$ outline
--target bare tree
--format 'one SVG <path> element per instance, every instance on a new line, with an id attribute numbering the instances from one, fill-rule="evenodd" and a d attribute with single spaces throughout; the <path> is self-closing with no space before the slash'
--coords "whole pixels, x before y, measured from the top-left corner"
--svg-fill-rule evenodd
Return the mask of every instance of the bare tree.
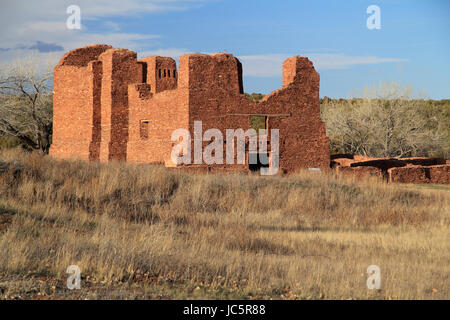
<path id="1" fill-rule="evenodd" d="M 403 87 L 394 82 L 381 84 L 373 87 L 364 89 L 364 98 L 342 102 L 332 102 L 323 108 L 322 114 L 327 127 L 327 133 L 332 143 L 332 148 L 345 153 L 351 153 L 377 157 L 390 157 L 423 156 L 429 155 L 430 151 L 441 151 L 446 139 L 444 132 L 439 130 L 434 130 L 429 127 L 429 121 L 422 114 L 424 99 L 411 100 L 412 88 L 407 86 Z"/>
<path id="2" fill-rule="evenodd" d="M 51 60 L 44 62 L 36 56 L 29 56 L 28 58 L 15 60 L 11 65 L 4 65 L 0 67 L 0 133 L 7 135 L 14 136 L 24 144 L 33 149 L 48 153 L 51 141 L 52 127 L 52 102 L 51 85 L 52 73 Z"/>

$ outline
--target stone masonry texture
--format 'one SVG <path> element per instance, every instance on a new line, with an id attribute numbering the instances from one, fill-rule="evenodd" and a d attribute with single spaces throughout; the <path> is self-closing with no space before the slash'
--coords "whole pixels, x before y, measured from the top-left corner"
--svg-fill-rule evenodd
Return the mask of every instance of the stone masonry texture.
<path id="1" fill-rule="evenodd" d="M 357 155 L 333 155 L 331 158 L 331 166 L 334 167 L 335 171 L 338 176 L 348 174 L 354 175 L 358 177 L 369 176 L 376 176 L 381 178 L 388 182 L 394 183 L 441 184 L 450 184 L 450 167 L 448 160 L 440 158 L 373 158 Z"/>
<path id="2" fill-rule="evenodd" d="M 202 121 L 202 133 L 210 129 L 219 129 L 223 136 L 224 162 L 226 155 L 226 129 L 250 129 L 253 117 L 262 118 L 268 133 L 272 129 L 279 129 L 279 163 L 281 172 L 291 172 L 304 168 L 334 169 L 337 175 L 376 176 L 388 182 L 450 184 L 449 160 L 433 158 L 374 158 L 358 155 L 333 155 L 330 159 L 329 142 L 325 130 L 325 125 L 320 117 L 319 92 L 319 75 L 306 57 L 292 57 L 285 60 L 282 66 L 283 73 L 282 88 L 274 91 L 258 102 L 249 101 L 244 95 L 241 62 L 229 53 L 201 54 L 187 54 L 180 57 L 178 71 L 175 60 L 169 57 L 151 56 L 138 60 L 135 52 L 125 49 L 116 49 L 106 45 L 93 45 L 73 50 L 65 54 L 54 70 L 54 98 L 53 141 L 49 154 L 58 158 L 79 158 L 87 160 L 104 162 L 115 160 L 139 163 L 160 163 L 172 168 L 181 168 L 204 172 L 229 171 L 250 171 L 249 136 L 245 141 L 245 163 L 237 164 L 235 139 L 234 152 L 235 164 L 194 164 L 194 154 L 189 165 L 174 164 L 171 160 L 171 152 L 175 144 L 171 139 L 174 129 L 186 129 L 194 139 L 194 121 Z M 267 137 L 267 149 L 270 158 L 272 153 L 270 133 Z M 211 141 L 203 141 L 201 146 L 205 148 Z M 195 147 L 192 141 L 191 150 Z"/>
<path id="3" fill-rule="evenodd" d="M 202 121 L 202 132 L 215 127 L 223 133 L 225 150 L 226 129 L 249 129 L 252 116 L 266 117 L 266 129 L 279 129 L 279 163 L 283 172 L 291 172 L 298 169 L 312 167 L 327 170 L 330 166 L 329 141 L 325 132 L 325 126 L 320 117 L 319 94 L 319 75 L 306 57 L 290 57 L 283 64 L 283 87 L 271 93 L 258 103 L 247 100 L 243 93 L 242 66 L 238 59 L 228 53 L 204 54 L 188 54 L 180 57 L 178 70 L 174 59 L 166 57 L 146 57 L 138 61 L 135 52 L 125 49 L 116 49 L 106 45 L 94 45 L 73 50 L 65 54 L 54 70 L 54 134 L 50 154 L 58 158 L 78 158 L 104 162 L 114 160 L 142 163 L 158 163 L 177 167 L 169 158 L 174 144 L 171 140 L 172 132 L 177 129 L 187 129 L 194 138 L 194 121 Z M 248 170 L 248 139 L 246 140 L 246 164 L 197 164 L 191 166 L 209 171 L 222 170 Z M 270 135 L 268 135 L 268 149 L 270 154 Z M 204 147 L 211 142 L 202 142 Z"/>

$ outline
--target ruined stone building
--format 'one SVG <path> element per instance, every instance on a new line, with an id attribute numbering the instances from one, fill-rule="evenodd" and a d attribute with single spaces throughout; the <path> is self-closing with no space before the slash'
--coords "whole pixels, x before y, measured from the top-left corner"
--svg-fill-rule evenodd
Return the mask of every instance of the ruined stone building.
<path id="1" fill-rule="evenodd" d="M 375 158 L 359 155 L 331 155 L 331 165 L 338 176 L 343 175 L 352 175 L 361 178 L 369 176 L 374 176 L 391 183 L 410 183 L 425 184 L 429 183 L 434 184 L 450 184 L 450 160 L 441 158 L 426 158 L 422 157 L 404 158 Z"/>
<path id="2" fill-rule="evenodd" d="M 217 128 L 225 133 L 225 129 L 249 129 L 258 117 L 266 130 L 279 129 L 279 166 L 286 173 L 301 168 L 330 168 L 329 141 L 325 132 L 325 126 L 320 117 L 319 94 L 319 75 L 306 57 L 290 57 L 283 64 L 283 79 L 282 88 L 271 93 L 258 103 L 249 100 L 244 96 L 241 64 L 238 59 L 227 53 L 206 54 L 186 54 L 179 58 L 179 70 L 173 58 L 154 56 L 138 60 L 135 52 L 125 49 L 116 49 L 106 45 L 94 45 L 73 50 L 65 54 L 54 70 L 54 118 L 53 141 L 50 151 L 51 156 L 62 158 L 78 158 L 102 162 L 117 160 L 139 163 L 159 163 L 168 166 L 177 166 L 171 159 L 171 150 L 176 143 L 171 140 L 172 131 L 181 128 L 188 129 L 193 138 L 194 121 L 202 121 L 203 132 L 211 128 Z M 217 169 L 250 170 L 248 148 L 245 164 L 192 164 L 191 166 L 213 171 Z M 270 157 L 270 137 L 268 137 L 268 152 Z"/>

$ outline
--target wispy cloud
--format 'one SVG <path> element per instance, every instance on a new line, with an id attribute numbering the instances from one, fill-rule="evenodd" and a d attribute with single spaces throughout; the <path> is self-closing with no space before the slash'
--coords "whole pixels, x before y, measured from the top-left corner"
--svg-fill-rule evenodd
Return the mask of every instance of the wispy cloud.
<path id="1" fill-rule="evenodd" d="M 355 66 L 360 65 L 370 65 L 383 63 L 404 62 L 408 61 L 408 59 L 398 58 L 387 58 L 371 56 L 353 56 L 341 54 L 312 54 L 308 55 L 315 65 L 316 64 L 318 69 L 326 70 L 327 69 L 344 69 Z"/>
<path id="2" fill-rule="evenodd" d="M 320 70 L 341 69 L 346 69 L 360 65 L 371 65 L 383 63 L 402 62 L 408 61 L 407 59 L 393 58 L 384 58 L 372 56 L 357 56 L 329 53 L 308 53 L 303 55 L 307 57 L 313 62 L 316 69 Z M 280 76 L 282 72 L 282 62 L 289 57 L 296 55 L 294 54 L 266 54 L 264 55 L 251 55 L 238 57 L 243 65 L 244 75 L 260 77 L 271 77 Z"/>
<path id="3" fill-rule="evenodd" d="M 14 57 L 24 56 L 28 51 L 47 52 L 60 50 L 61 53 L 79 47 L 95 43 L 106 43 L 118 47 L 124 47 L 138 51 L 156 45 L 150 41 L 161 37 L 157 34 L 150 34 L 144 31 L 140 33 L 133 33 L 121 32 L 121 27 L 117 22 L 107 19 L 122 16 L 130 17 L 134 15 L 184 10 L 200 5 L 211 0 L 98 0 L 94 1 L 88 0 L 54 0 L 42 1 L 16 0 L 3 3 L 0 12 L 0 61 L 6 61 Z M 81 30 L 70 30 L 66 28 L 66 20 L 69 16 L 66 11 L 67 7 L 73 4 L 79 5 L 81 12 L 81 20 L 82 26 Z M 101 20 L 99 24 L 104 31 L 92 32 L 88 31 L 83 21 L 88 20 Z"/>
<path id="4" fill-rule="evenodd" d="M 138 52 L 138 58 L 140 58 L 150 56 L 162 56 L 167 57 L 178 58 L 182 55 L 189 53 L 190 53 L 190 51 L 186 49 L 182 48 L 168 48 L 166 49 L 160 49 L 148 51 L 140 52 Z"/>
<path id="5" fill-rule="evenodd" d="M 107 29 L 111 30 L 115 32 L 121 31 L 119 30 L 121 29 L 119 24 L 111 21 L 105 21 L 104 23 L 103 21 L 103 26 Z"/>
<path id="6" fill-rule="evenodd" d="M 36 43 L 32 45 L 18 45 L 14 48 L 0 48 L 0 52 L 2 52 L 14 50 L 37 50 L 37 51 L 42 53 L 55 52 L 64 50 L 65 49 L 61 46 L 57 45 L 53 43 L 48 43 L 40 41 L 36 41 Z"/>
<path id="7" fill-rule="evenodd" d="M 43 41 L 37 41 L 36 44 L 33 45 L 28 48 L 31 50 L 37 50 L 40 52 L 45 52 L 43 53 L 50 52 L 61 51 L 65 49 L 61 46 L 55 44 L 42 42 Z"/>

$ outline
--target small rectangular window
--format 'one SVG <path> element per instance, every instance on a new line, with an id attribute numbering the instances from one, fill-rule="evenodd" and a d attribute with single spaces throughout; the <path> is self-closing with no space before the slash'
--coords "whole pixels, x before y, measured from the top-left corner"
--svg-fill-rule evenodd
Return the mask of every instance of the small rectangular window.
<path id="1" fill-rule="evenodd" d="M 161 69 L 158 70 L 159 75 L 159 79 L 161 79 Z"/>
<path id="2" fill-rule="evenodd" d="M 166 69 L 164 69 L 164 79 L 166 76 Z"/>
<path id="3" fill-rule="evenodd" d="M 141 120 L 140 125 L 140 138 L 143 140 L 147 140 L 149 136 L 149 132 L 148 134 L 149 128 L 149 120 Z"/>
<path id="4" fill-rule="evenodd" d="M 176 76 L 176 70 L 173 70 L 173 78 L 177 77 Z"/>

